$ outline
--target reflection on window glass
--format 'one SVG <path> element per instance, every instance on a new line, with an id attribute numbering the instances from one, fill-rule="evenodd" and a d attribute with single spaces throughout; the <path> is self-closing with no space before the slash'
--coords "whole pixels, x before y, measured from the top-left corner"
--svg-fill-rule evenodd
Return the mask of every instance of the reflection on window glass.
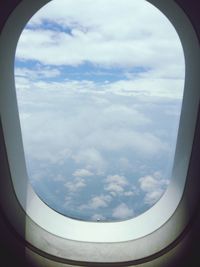
<path id="1" fill-rule="evenodd" d="M 144 0 L 54 0 L 37 12 L 28 23 L 22 33 L 18 43 L 15 64 L 15 74 L 17 95 L 28 176 L 35 191 L 42 200 L 53 209 L 69 217 L 89 221 L 117 221 L 135 217 L 152 207 L 161 197 L 169 184 L 172 169 L 181 108 L 184 80 L 184 56 L 179 38 L 173 26 L 159 10 Z"/>

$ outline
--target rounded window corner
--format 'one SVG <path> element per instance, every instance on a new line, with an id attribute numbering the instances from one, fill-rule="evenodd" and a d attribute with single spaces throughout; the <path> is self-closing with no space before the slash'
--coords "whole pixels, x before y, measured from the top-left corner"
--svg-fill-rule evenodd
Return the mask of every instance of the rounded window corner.
<path id="1" fill-rule="evenodd" d="M 120 222 L 101 223 L 97 222 L 84 222 L 68 218 L 54 211 L 41 201 L 29 184 L 27 177 L 17 106 L 15 90 L 13 65 L 15 58 L 15 49 L 21 32 L 29 18 L 38 10 L 49 1 L 45 0 L 35 1 L 22 1 L 10 17 L 0 37 L 1 44 L 0 53 L 3 62 L 8 62 L 5 69 L 4 64 L 0 63 L 0 73 L 3 73 L 3 77 L 0 81 L 1 92 L 0 93 L 2 126 L 12 182 L 17 199 L 25 213 L 23 220 L 24 231 L 16 229 L 31 246 L 40 252 L 61 261 L 106 263 L 121 262 L 135 262 L 144 260 L 168 248 L 181 234 L 187 226 L 190 219 L 190 215 L 184 202 L 193 199 L 191 187 L 187 188 L 187 178 L 191 184 L 194 177 L 188 177 L 188 173 L 197 118 L 200 94 L 199 90 L 200 78 L 197 72 L 200 68 L 200 54 L 199 43 L 193 28 L 188 19 L 181 9 L 174 1 L 165 1 L 147 0 L 154 5 L 170 19 L 177 31 L 181 40 L 184 51 L 186 68 L 184 95 L 173 171 L 172 180 L 164 195 L 152 208 L 136 218 Z M 21 215 L 12 209 L 4 211 L 10 219 L 18 216 L 19 222 Z M 54 247 L 46 246 L 45 239 L 50 245 L 53 239 Z M 162 214 L 162 220 L 156 219 L 157 214 Z M 99 252 L 105 256 L 103 260 L 98 256 Z M 14 228 L 20 227 L 15 225 L 15 220 L 11 221 Z M 67 251 L 62 248 L 67 246 L 71 248 Z M 150 242 L 152 246 L 146 250 L 145 249 Z M 126 254 L 121 255 L 122 250 L 126 250 Z M 6 191 L 2 196 L 6 199 Z M 37 240 L 33 235 L 40 236 Z M 12 29 L 15 24 L 17 29 Z M 195 209 L 195 204 L 190 209 Z M 8 201 L 7 205 L 13 205 Z M 11 210 L 12 215 L 8 215 Z M 112 253 L 111 257 L 108 249 Z M 11 42 L 11 36 L 14 37 Z"/>

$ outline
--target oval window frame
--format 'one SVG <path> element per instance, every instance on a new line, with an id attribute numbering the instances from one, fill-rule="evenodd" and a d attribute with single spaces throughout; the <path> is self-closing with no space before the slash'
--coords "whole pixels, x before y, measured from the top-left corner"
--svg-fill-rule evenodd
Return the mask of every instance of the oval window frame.
<path id="1" fill-rule="evenodd" d="M 42 0 L 38 1 L 22 1 L 11 15 L 5 25 L 0 38 L 0 54 L 2 61 L 8 64 L 0 64 L 0 70 L 3 76 L 0 82 L 1 92 L 1 117 L 6 149 L 15 196 L 18 201 L 18 208 L 23 210 L 16 214 L 8 200 L 4 205 L 4 210 L 16 230 L 33 246 L 39 250 L 59 258 L 83 261 L 100 261 L 99 251 L 105 262 L 120 262 L 137 260 L 154 254 L 168 246 L 178 237 L 189 222 L 190 215 L 194 209 L 194 196 L 191 196 L 190 187 L 184 185 L 187 177 L 187 184 L 196 178 L 188 176 L 188 171 L 197 117 L 200 94 L 198 87 L 200 80 L 198 73 L 200 66 L 200 52 L 198 40 L 191 24 L 186 16 L 173 0 L 168 1 L 148 0 L 168 17 L 176 29 L 181 39 L 185 55 L 186 68 L 184 96 L 174 165 L 172 181 L 166 192 L 156 205 L 142 215 L 127 221 L 108 223 L 82 222 L 67 218 L 52 210 L 39 199 L 28 182 L 25 163 L 17 106 L 15 89 L 14 72 L 15 49 L 20 35 L 27 22 L 34 13 L 49 1 Z M 20 225 L 20 213 L 25 212 L 26 220 L 24 226 Z M 159 221 L 154 219 L 158 213 L 164 215 Z M 53 246 L 45 246 L 45 240 L 49 241 Z M 19 223 L 14 223 L 13 218 L 18 218 Z M 69 252 L 61 248 L 69 246 Z M 127 251 L 124 255 L 120 253 L 122 249 Z M 1 196 L 8 199 L 3 191 Z M 56 227 L 54 221 L 59 222 Z M 189 205 L 184 204 L 188 200 Z M 148 244 L 152 244 L 146 250 Z"/>

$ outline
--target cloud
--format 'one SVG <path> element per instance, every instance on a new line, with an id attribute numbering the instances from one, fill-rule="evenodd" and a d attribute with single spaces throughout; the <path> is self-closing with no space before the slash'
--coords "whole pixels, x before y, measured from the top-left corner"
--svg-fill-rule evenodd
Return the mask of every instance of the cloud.
<path id="1" fill-rule="evenodd" d="M 130 197 L 135 195 L 136 193 L 132 191 L 126 191 L 125 193 L 124 191 L 124 196 Z"/>
<path id="2" fill-rule="evenodd" d="M 128 185 L 128 181 L 127 180 L 124 176 L 116 175 L 110 175 L 108 176 L 107 177 L 106 182 L 110 184 L 111 183 L 115 183 L 121 186 L 125 186 Z"/>
<path id="3" fill-rule="evenodd" d="M 62 206 L 65 210 L 66 209 L 67 209 L 72 206 L 73 198 L 74 197 L 67 195 L 69 196 L 65 196 L 64 200 L 64 204 L 63 202 Z"/>
<path id="4" fill-rule="evenodd" d="M 53 1 L 49 3 L 34 16 L 29 23 L 30 27 L 24 30 L 19 41 L 17 49 L 17 58 L 25 60 L 35 60 L 40 62 L 45 65 L 69 65 L 73 66 L 82 65 L 89 62 L 95 67 L 99 64 L 105 67 L 103 71 L 108 70 L 108 66 L 116 68 L 121 67 L 127 79 L 118 79 L 118 81 L 101 85 L 94 84 L 85 78 L 80 81 L 69 81 L 59 85 L 66 88 L 86 89 L 91 88 L 97 92 L 106 90 L 113 93 L 121 95 L 131 95 L 152 96 L 167 97 L 181 99 L 184 85 L 184 72 L 185 66 L 183 52 L 179 38 L 175 30 L 164 15 L 153 6 L 146 1 L 139 1 L 139 3 L 129 0 L 118 2 L 113 10 L 112 1 L 106 2 L 98 1 L 93 4 L 89 1 L 84 2 L 80 1 L 78 5 L 70 1 Z M 52 77 L 60 74 L 60 70 L 56 69 L 51 66 L 41 66 L 40 63 L 34 71 L 23 68 L 16 70 L 16 74 L 21 76 L 25 73 L 32 77 Z M 129 66 L 143 69 L 139 73 L 133 69 L 126 68 Z M 100 9 L 104 13 L 104 17 L 100 15 Z M 48 85 L 55 88 L 56 84 Z M 84 68 L 79 76 L 82 77 Z M 97 7 L 99 11 L 97 16 L 96 11 Z M 40 83 L 41 89 L 44 85 Z M 83 12 L 86 8 L 88 12 Z M 103 4 L 104 10 L 101 9 Z M 123 9 L 125 13 L 121 13 Z M 120 34 L 118 29 L 120 26 Z"/>
<path id="5" fill-rule="evenodd" d="M 90 207 L 94 209 L 105 207 L 107 207 L 109 202 L 110 202 L 112 198 L 110 196 L 106 195 L 102 195 L 100 196 L 96 196 L 92 198 L 90 203 Z"/>
<path id="6" fill-rule="evenodd" d="M 121 95 L 133 95 L 152 96 L 167 97 L 181 99 L 184 85 L 184 72 L 185 68 L 183 52 L 179 38 L 175 30 L 164 16 L 154 7 L 146 1 L 139 1 L 139 4 L 134 1 L 126 0 L 126 4 L 124 1 L 118 1 L 113 10 L 112 1 L 103 3 L 98 1 L 92 4 L 88 0 L 83 4 L 81 0 L 78 5 L 69 1 L 54 1 L 50 3 L 33 17 L 29 24 L 36 27 L 24 29 L 19 41 L 16 54 L 18 59 L 25 60 L 35 60 L 44 65 L 51 65 L 58 66 L 62 65 L 78 66 L 83 65 L 89 62 L 95 67 L 100 66 L 104 68 L 104 72 L 111 68 L 122 68 L 121 72 L 127 77 L 106 85 L 106 90 L 113 93 Z M 60 70 L 46 66 L 33 71 L 23 70 L 32 77 L 37 76 L 38 78 L 59 75 Z M 65 88 L 72 85 L 76 85 L 76 88 L 82 88 L 80 82 L 71 81 L 65 84 Z M 105 86 L 88 84 L 87 88 L 100 88 L 102 92 Z M 99 14 L 102 4 L 104 7 L 103 16 L 97 15 L 96 10 L 99 6 Z M 143 69 L 138 73 L 134 67 Z M 17 69 L 16 73 L 21 75 L 21 70 Z M 87 7 L 87 12 L 82 11 Z M 82 72 L 79 76 L 83 75 L 83 67 Z M 83 77 L 82 80 L 88 80 Z M 125 13 L 121 13 L 123 9 Z"/>
<path id="7" fill-rule="evenodd" d="M 86 169 L 80 169 L 76 170 L 73 174 L 73 176 L 78 177 L 84 177 L 93 176 L 94 174 L 90 171 Z"/>
<path id="8" fill-rule="evenodd" d="M 132 178 L 138 172 L 140 178 L 138 182 L 140 193 L 144 195 L 144 204 L 153 205 L 163 193 L 168 182 L 157 173 L 144 175 L 146 169 L 152 169 L 154 165 L 159 166 L 168 160 L 169 147 L 174 147 L 176 140 L 170 140 L 172 122 L 178 123 L 178 115 L 175 122 L 174 117 L 180 109 L 184 83 L 184 60 L 182 47 L 177 34 L 164 15 L 146 1 L 117 0 L 86 0 L 82 1 L 66 0 L 54 0 L 49 3 L 33 17 L 22 34 L 17 47 L 15 72 L 17 92 L 24 146 L 27 157 L 32 166 L 29 175 L 32 180 L 38 181 L 49 174 L 55 172 L 49 177 L 56 181 L 62 183 L 70 196 L 65 203 L 69 207 L 73 203 L 73 209 L 82 210 L 87 209 L 89 216 L 95 220 L 100 217 L 104 218 L 109 209 L 115 219 L 124 219 L 134 216 L 134 211 L 125 203 L 125 199 L 138 201 L 139 197 L 138 190 L 134 188 Z M 89 191 L 95 179 L 98 178 L 96 197 Z M 60 173 L 67 173 L 72 180 L 67 179 Z M 82 206 L 82 200 L 88 192 L 87 198 Z M 175 101 L 179 102 L 179 108 L 175 105 Z M 85 179 L 93 175 L 94 179 Z M 148 166 L 142 170 L 141 165 Z M 118 201 L 123 202 L 117 206 Z"/>
<path id="9" fill-rule="evenodd" d="M 176 66 L 181 62 L 183 53 L 177 33 L 173 27 L 162 13 L 152 5 L 145 1 L 135 1 L 127 0 L 118 2 L 110 1 L 95 1 L 95 4 L 90 1 L 80 1 L 78 3 L 71 1 L 53 1 L 40 10 L 31 20 L 28 28 L 24 30 L 20 40 L 20 45 L 17 50 L 17 55 L 19 58 L 37 60 L 46 64 L 52 64 L 59 65 L 63 64 L 72 65 L 78 65 L 88 61 L 92 63 L 109 67 L 114 66 L 132 67 L 133 66 L 154 66 L 162 68 L 164 62 L 168 65 L 171 60 L 175 58 Z M 168 51 L 167 53 L 162 51 Z"/>
<path id="10" fill-rule="evenodd" d="M 33 89 L 44 89 L 49 91 L 53 91 L 58 93 L 59 90 L 64 90 L 68 93 L 76 93 L 84 94 L 90 93 L 94 97 L 98 98 L 98 102 L 102 104 L 110 103 L 106 99 L 102 99 L 99 95 L 105 94 L 109 95 L 110 94 L 122 96 L 128 96 L 143 97 L 143 100 L 146 100 L 154 98 L 176 99 L 180 100 L 182 98 L 184 85 L 184 81 L 182 78 L 158 77 L 153 77 L 149 74 L 148 76 L 141 75 L 141 76 L 133 79 L 125 80 L 120 80 L 107 83 L 100 83 L 90 80 L 68 80 L 62 79 L 62 81 L 54 81 L 42 80 L 46 78 L 43 73 L 43 72 L 32 70 L 21 68 L 17 68 L 15 79 L 18 90 Z M 148 122 L 146 118 L 140 113 L 136 110 L 132 110 L 119 105 L 118 107 L 110 106 L 106 112 L 112 113 L 116 112 L 116 107 L 118 110 L 120 109 L 129 116 L 137 118 L 135 123 Z M 60 75 L 64 75 L 60 71 Z M 53 69 L 52 72 L 57 71 Z M 54 74 L 49 74 L 49 76 Z M 53 76 L 50 78 L 54 78 Z"/>
<path id="11" fill-rule="evenodd" d="M 60 76 L 61 75 L 61 71 L 57 68 L 53 68 L 49 66 L 43 66 L 39 64 L 34 68 L 22 67 L 16 67 L 15 70 L 15 74 L 17 77 L 28 78 L 29 82 L 31 80 L 37 80 L 37 81 L 41 79 L 50 78 L 55 78 Z"/>
<path id="12" fill-rule="evenodd" d="M 104 208 L 108 207 L 109 203 L 111 202 L 112 198 L 110 195 L 102 195 L 104 194 L 101 195 L 92 197 L 89 201 L 88 204 L 84 204 L 80 206 L 81 211 L 82 210 L 87 209 L 91 209 L 95 210 L 100 208 Z"/>
<path id="13" fill-rule="evenodd" d="M 67 188 L 70 192 L 74 193 L 72 192 L 76 192 L 79 191 L 85 187 L 86 187 L 86 183 L 84 179 L 82 178 L 77 177 L 73 179 L 73 181 L 66 182 L 64 185 L 66 189 Z"/>
<path id="14" fill-rule="evenodd" d="M 130 218 L 134 216 L 134 212 L 132 208 L 131 210 L 127 205 L 128 204 L 122 203 L 121 204 L 117 206 L 117 207 L 113 209 L 112 213 L 112 217 L 116 219 L 126 219 Z"/>
<path id="15" fill-rule="evenodd" d="M 105 181 L 106 184 L 104 188 L 107 191 L 112 195 L 115 196 L 118 194 L 122 194 L 124 192 L 125 188 L 129 183 L 127 179 L 123 176 L 117 175 L 108 175 Z"/>
<path id="16" fill-rule="evenodd" d="M 53 181 L 58 182 L 62 182 L 66 181 L 65 177 L 63 175 L 59 174 L 58 174 L 53 177 Z"/>
<path id="17" fill-rule="evenodd" d="M 106 166 L 106 161 L 98 150 L 91 146 L 86 146 L 86 148 L 84 149 L 79 150 L 78 153 L 74 154 L 73 159 L 77 164 L 84 164 L 89 169 L 91 169 L 97 172 L 97 173 L 104 169 Z"/>
<path id="18" fill-rule="evenodd" d="M 25 91 L 27 89 L 31 89 L 31 85 L 29 77 L 25 75 L 23 75 L 23 77 L 19 75 L 17 76 L 15 76 L 15 81 L 17 92 L 19 91 L 17 90 L 23 91 L 21 90 Z"/>
<path id="19" fill-rule="evenodd" d="M 120 80 L 115 82 L 108 85 L 107 86 L 107 91 L 113 92 L 116 94 L 123 95 L 127 95 L 131 96 L 132 95 L 144 97 L 146 98 L 151 97 L 163 98 L 176 99 L 181 99 L 183 94 L 184 84 L 184 79 L 178 77 L 174 78 L 169 76 L 168 77 L 161 76 L 160 77 L 159 71 L 155 70 L 153 71 L 155 72 L 154 76 L 151 76 L 151 72 L 138 76 L 134 79 L 124 80 Z M 164 73 L 167 76 L 168 72 Z"/>
<path id="20" fill-rule="evenodd" d="M 144 200 L 146 204 L 151 205 L 152 205 L 158 201 L 163 194 L 168 184 L 169 184 L 169 180 L 162 178 L 161 174 L 158 172 L 156 172 L 151 175 L 144 176 L 140 178 L 139 177 L 139 181 L 140 189 L 145 193 L 145 197 Z"/>
<path id="21" fill-rule="evenodd" d="M 93 166 L 94 169 L 105 169 L 107 164 L 103 156 L 102 151 L 113 151 L 117 152 L 127 148 L 139 157 L 145 155 L 150 157 L 168 150 L 169 145 L 159 136 L 154 133 L 156 128 L 153 128 L 154 115 L 149 112 L 145 114 L 145 106 L 143 101 L 133 98 L 131 104 L 122 103 L 122 99 L 116 99 L 115 96 L 106 95 L 98 96 L 98 99 L 102 99 L 101 105 L 96 105 L 93 100 L 93 95 L 86 94 L 79 94 L 79 91 L 74 92 L 76 85 L 71 83 L 71 89 L 65 88 L 66 83 L 52 83 L 44 82 L 41 84 L 29 83 L 30 91 L 21 90 L 23 86 L 17 80 L 17 91 L 20 111 L 22 130 L 27 133 L 23 139 L 29 138 L 26 142 L 29 147 L 32 142 L 31 149 L 35 157 L 42 157 L 42 155 L 52 161 L 59 157 L 60 163 L 62 159 L 63 144 L 66 144 L 65 150 L 69 150 L 63 157 L 67 158 L 72 157 L 77 163 L 81 163 L 87 166 Z M 40 142 L 41 153 L 38 153 L 38 149 L 34 144 Z M 107 99 L 113 99 L 113 104 L 108 104 Z M 37 131 L 37 136 L 30 133 Z M 162 123 L 157 127 L 162 127 Z M 26 113 L 29 117 L 26 119 Z M 87 89 L 89 85 L 85 85 Z M 68 140 L 67 145 L 65 140 Z"/>
<path id="22" fill-rule="evenodd" d="M 148 132 L 148 127 L 142 132 L 133 128 L 129 130 L 129 126 L 125 127 L 120 127 L 117 121 L 114 125 L 109 127 L 99 127 L 98 132 L 95 128 L 95 131 L 91 131 L 85 139 L 85 146 L 90 147 L 96 147 L 97 150 L 102 151 L 111 151 L 118 152 L 127 149 L 130 151 L 133 151 L 134 154 L 140 157 L 142 155 L 148 157 L 155 155 L 160 152 L 168 150 L 166 143 L 152 133 Z M 109 121 L 109 120 L 105 122 L 105 126 Z M 104 124 L 101 125 L 104 126 Z M 131 120 L 130 123 L 131 125 Z M 117 120 L 117 116 L 116 119 Z"/>
<path id="23" fill-rule="evenodd" d="M 22 90 L 18 89 L 18 97 L 24 146 L 31 159 L 63 166 L 70 160 L 76 164 L 75 169 L 86 169 L 92 173 L 96 174 L 101 173 L 109 174 L 108 170 L 112 167 L 115 162 L 120 160 L 120 164 L 116 167 L 121 168 L 125 173 L 127 166 L 131 171 L 133 164 L 141 165 L 140 161 L 144 161 L 155 156 L 161 157 L 168 150 L 169 146 L 168 139 L 154 133 L 157 128 L 162 129 L 164 125 L 168 125 L 163 123 L 166 117 L 155 120 L 154 113 L 145 111 L 147 104 L 141 101 L 137 101 L 134 97 L 123 98 L 110 95 L 99 95 L 97 99 L 102 99 L 101 105 L 97 105 L 92 95 L 86 93 L 82 94 L 72 92 L 75 85 L 72 86 L 70 90 L 64 88 L 65 84 L 60 83 L 52 84 L 44 81 L 41 88 L 33 83 L 29 83 L 31 90 Z M 156 109 L 156 114 L 162 114 L 163 107 L 159 107 L 160 101 Z M 115 191 L 120 189 L 115 186 Z M 171 125 L 173 118 L 170 118 Z M 162 130 L 166 134 L 167 130 Z M 117 168 L 115 173 L 119 173 Z"/>
<path id="24" fill-rule="evenodd" d="M 113 198 L 118 196 L 122 196 L 129 197 L 136 195 L 136 190 L 133 185 L 132 187 L 130 183 L 126 177 L 119 175 L 108 175 L 106 179 L 105 178 L 105 183 L 104 190 L 108 192 Z"/>
<path id="25" fill-rule="evenodd" d="M 153 190 L 155 191 L 146 192 L 146 193 L 145 197 L 144 202 L 149 205 L 153 205 L 154 204 L 160 199 L 164 192 L 164 189 L 158 188 L 156 189 Z"/>
<path id="26" fill-rule="evenodd" d="M 115 124 L 115 123 L 119 123 L 123 125 L 123 126 L 130 127 L 129 125 L 134 126 L 147 125 L 151 123 L 151 120 L 141 112 L 134 108 L 130 106 L 131 107 L 126 106 L 122 104 L 111 104 L 110 102 L 109 106 L 105 106 L 105 107 L 102 114 L 105 119 L 104 122 L 108 124 L 108 121 L 112 123 L 113 127 Z M 131 121 L 130 123 L 130 118 L 135 118 Z"/>

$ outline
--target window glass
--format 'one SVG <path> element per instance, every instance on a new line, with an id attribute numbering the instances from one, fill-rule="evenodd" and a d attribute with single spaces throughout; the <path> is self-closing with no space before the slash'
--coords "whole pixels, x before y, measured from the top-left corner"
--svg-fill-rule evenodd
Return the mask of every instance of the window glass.
<path id="1" fill-rule="evenodd" d="M 53 0 L 34 15 L 23 30 L 18 43 L 15 62 L 15 79 L 20 119 L 28 177 L 33 188 L 39 197 L 50 207 L 60 213 L 73 218 L 88 221 L 118 221 L 135 217 L 152 207 L 164 193 L 170 181 L 173 164 L 183 94 L 185 67 L 183 51 L 180 40 L 174 28 L 167 18 L 156 8 L 145 0 Z"/>

